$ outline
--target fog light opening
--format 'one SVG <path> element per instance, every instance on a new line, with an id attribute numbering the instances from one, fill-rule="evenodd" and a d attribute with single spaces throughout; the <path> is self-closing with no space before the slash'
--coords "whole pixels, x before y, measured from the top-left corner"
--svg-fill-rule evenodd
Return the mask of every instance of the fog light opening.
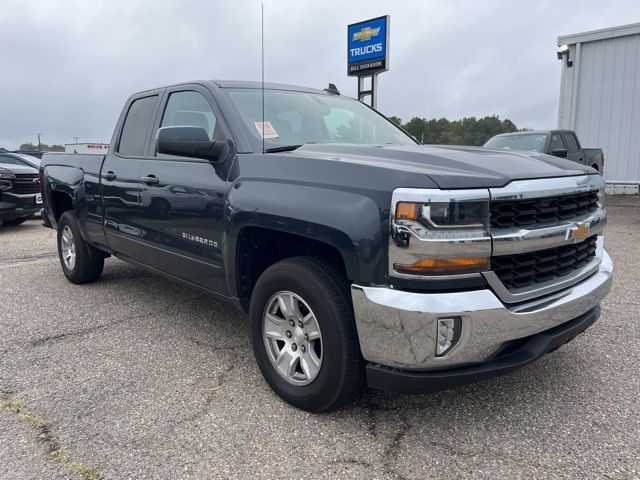
<path id="1" fill-rule="evenodd" d="M 437 332 L 436 356 L 443 356 L 455 345 L 460 337 L 461 325 L 461 321 L 460 317 L 452 317 L 450 318 L 444 318 L 438 319 Z"/>

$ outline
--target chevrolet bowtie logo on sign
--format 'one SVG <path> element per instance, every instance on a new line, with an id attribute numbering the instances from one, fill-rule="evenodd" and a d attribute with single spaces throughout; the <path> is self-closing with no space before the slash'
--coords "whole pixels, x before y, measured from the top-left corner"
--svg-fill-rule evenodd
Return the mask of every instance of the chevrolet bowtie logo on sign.
<path id="1" fill-rule="evenodd" d="M 353 40 L 367 41 L 379 34 L 381 27 L 373 28 L 368 27 L 364 27 L 359 31 L 353 34 Z"/>
<path id="2" fill-rule="evenodd" d="M 577 225 L 570 228 L 568 234 L 568 239 L 574 239 L 578 241 L 582 241 L 586 239 L 590 232 L 590 226 L 586 223 L 581 223 Z"/>
<path id="3" fill-rule="evenodd" d="M 389 16 L 384 16 L 348 25 L 347 31 L 347 47 L 348 75 L 353 76 L 367 76 L 388 70 Z"/>

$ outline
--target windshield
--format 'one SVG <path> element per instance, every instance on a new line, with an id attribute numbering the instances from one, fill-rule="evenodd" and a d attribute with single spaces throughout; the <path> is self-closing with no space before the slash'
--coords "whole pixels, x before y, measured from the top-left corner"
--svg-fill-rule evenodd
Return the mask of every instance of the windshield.
<path id="1" fill-rule="evenodd" d="M 20 154 L 15 154 L 25 163 L 23 164 L 37 168 L 40 164 L 40 160 L 39 158 L 28 155 Z"/>
<path id="2" fill-rule="evenodd" d="M 525 134 L 523 135 L 495 136 L 485 143 L 484 147 L 493 149 L 512 150 L 518 150 L 540 152 L 544 151 L 546 136 L 545 134 Z"/>
<path id="3" fill-rule="evenodd" d="M 265 90 L 264 95 L 265 110 L 264 125 L 265 148 L 270 148 L 311 143 L 336 143 L 378 145 L 390 144 L 394 145 L 415 144 L 414 140 L 398 128 L 390 121 L 358 101 L 342 96 L 279 90 Z M 262 108 L 261 91 L 257 89 L 228 89 L 228 95 L 241 117 L 252 138 L 261 143 L 262 121 Z"/>
<path id="4" fill-rule="evenodd" d="M 16 165 L 27 166 L 37 168 L 37 162 L 26 159 L 24 155 L 15 154 L 10 156 L 8 155 L 4 155 L 0 154 L 0 164 L 11 164 Z M 33 158 L 37 161 L 38 159 Z"/>

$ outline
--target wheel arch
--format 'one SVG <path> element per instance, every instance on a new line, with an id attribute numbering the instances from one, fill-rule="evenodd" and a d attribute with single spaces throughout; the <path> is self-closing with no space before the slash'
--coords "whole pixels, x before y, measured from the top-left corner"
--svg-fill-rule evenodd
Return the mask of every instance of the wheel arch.
<path id="1" fill-rule="evenodd" d="M 313 236 L 300 234 L 298 229 L 283 229 L 252 222 L 243 224 L 234 235 L 234 243 L 226 248 L 227 281 L 233 295 L 238 298 L 243 309 L 247 310 L 255 283 L 263 272 L 270 266 L 281 260 L 301 256 L 307 256 L 320 258 L 332 264 L 351 282 L 358 274 L 357 256 L 351 247 L 351 241 L 346 234 L 321 226 L 315 226 Z"/>
<path id="2" fill-rule="evenodd" d="M 246 233 L 260 229 L 268 231 L 279 239 L 293 239 L 288 244 L 307 246 L 311 245 L 328 254 L 328 259 L 340 259 L 341 267 L 348 279 L 355 283 L 369 284 L 383 281 L 386 275 L 386 236 L 382 232 L 388 228 L 388 212 L 378 205 L 369 191 L 336 189 L 333 185 L 304 183 L 250 178 L 237 180 L 232 184 L 227 196 L 225 208 L 226 227 L 222 236 L 224 261 L 227 286 L 232 296 L 239 298 L 242 290 L 238 288 L 238 270 L 237 259 L 242 253 L 238 246 Z M 310 254 L 303 250 L 302 254 Z"/>

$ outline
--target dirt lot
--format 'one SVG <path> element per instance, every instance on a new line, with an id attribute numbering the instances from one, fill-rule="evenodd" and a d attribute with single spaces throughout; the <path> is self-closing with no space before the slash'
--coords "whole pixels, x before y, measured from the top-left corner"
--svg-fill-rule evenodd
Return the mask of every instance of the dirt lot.
<path id="1" fill-rule="evenodd" d="M 608 198 L 609 219 L 606 244 L 617 268 L 613 290 L 603 305 L 603 317 L 583 335 L 553 354 L 507 377 L 428 396 L 399 396 L 370 391 L 357 405 L 332 414 L 312 415 L 289 407 L 270 392 L 253 361 L 244 316 L 229 306 L 113 259 L 108 259 L 101 282 L 85 286 L 72 285 L 63 278 L 55 251 L 55 234 L 35 220 L 0 232 L 0 479 L 102 478 L 106 479 L 299 478 L 640 478 L 640 337 L 637 314 L 640 309 L 640 198 Z"/>

